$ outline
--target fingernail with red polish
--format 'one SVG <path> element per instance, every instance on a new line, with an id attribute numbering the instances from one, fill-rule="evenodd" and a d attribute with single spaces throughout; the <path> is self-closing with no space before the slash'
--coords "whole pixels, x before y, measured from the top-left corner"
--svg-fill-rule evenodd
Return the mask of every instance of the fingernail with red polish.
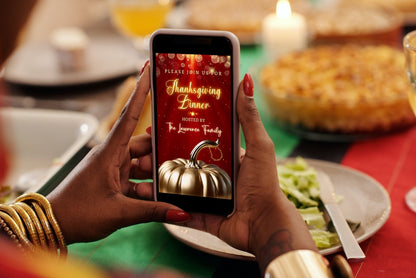
<path id="1" fill-rule="evenodd" d="M 146 128 L 146 133 L 150 135 L 151 135 L 151 126 L 150 126 Z"/>
<path id="2" fill-rule="evenodd" d="M 186 212 L 179 210 L 175 210 L 171 209 L 173 210 L 168 210 L 165 217 L 167 222 L 174 223 L 185 222 L 189 220 L 190 219 L 190 215 Z"/>
<path id="3" fill-rule="evenodd" d="M 150 62 L 151 61 L 147 60 L 146 61 L 141 70 L 139 74 L 140 77 L 143 73 L 146 67 Z"/>
<path id="4" fill-rule="evenodd" d="M 243 86 L 244 92 L 247 97 L 253 97 L 254 93 L 254 87 L 252 78 L 250 74 L 246 73 L 243 80 Z"/>

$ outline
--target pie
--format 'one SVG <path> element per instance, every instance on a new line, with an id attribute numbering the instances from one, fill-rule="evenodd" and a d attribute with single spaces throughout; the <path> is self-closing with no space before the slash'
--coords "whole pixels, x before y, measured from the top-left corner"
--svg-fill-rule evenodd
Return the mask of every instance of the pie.
<path id="1" fill-rule="evenodd" d="M 343 43 L 374 44 L 388 44 L 392 46 L 401 46 L 403 18 L 401 14 L 393 7 L 384 5 L 372 4 L 366 2 L 358 3 L 359 2 L 352 3 L 349 1 L 341 1 L 335 5 L 324 8 L 310 10 L 307 14 L 307 19 L 309 26 L 313 33 L 313 39 L 312 43 L 316 44 L 329 43 Z"/>
<path id="2" fill-rule="evenodd" d="M 407 96 L 411 91 L 410 85 L 405 72 L 405 60 L 403 52 L 390 46 L 361 46 L 350 44 L 344 45 L 324 45 L 285 55 L 278 60 L 265 66 L 260 72 L 260 79 L 268 109 L 272 117 L 282 123 L 322 132 L 341 133 L 349 134 L 386 132 L 409 126 L 415 122 L 415 117 L 409 105 Z"/>

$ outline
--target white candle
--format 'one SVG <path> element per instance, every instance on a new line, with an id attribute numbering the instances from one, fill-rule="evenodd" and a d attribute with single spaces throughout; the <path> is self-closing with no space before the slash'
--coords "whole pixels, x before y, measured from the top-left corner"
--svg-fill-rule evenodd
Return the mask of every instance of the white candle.
<path id="1" fill-rule="evenodd" d="M 262 27 L 262 35 L 263 45 L 268 56 L 273 59 L 278 58 L 286 53 L 302 49 L 306 47 L 308 42 L 307 26 L 305 19 L 302 15 L 296 13 L 292 13 L 289 2 L 286 0 L 278 0 L 276 7 L 276 14 L 270 14 L 263 20 Z"/>

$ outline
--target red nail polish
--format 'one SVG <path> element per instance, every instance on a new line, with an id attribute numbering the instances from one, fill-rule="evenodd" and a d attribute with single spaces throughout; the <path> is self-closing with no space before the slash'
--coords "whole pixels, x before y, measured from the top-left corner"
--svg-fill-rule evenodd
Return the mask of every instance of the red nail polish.
<path id="1" fill-rule="evenodd" d="M 141 70 L 139 74 L 140 77 L 143 73 L 146 67 L 150 62 L 151 61 L 147 60 L 146 61 Z"/>
<path id="2" fill-rule="evenodd" d="M 253 97 L 254 93 L 254 87 L 252 78 L 250 74 L 246 73 L 243 80 L 243 87 L 245 95 L 249 97 Z"/>
<path id="3" fill-rule="evenodd" d="M 146 133 L 150 135 L 151 135 L 151 126 L 150 126 L 146 128 Z"/>
<path id="4" fill-rule="evenodd" d="M 165 218 L 167 222 L 176 223 L 188 221 L 190 219 L 190 215 L 186 212 L 179 210 L 173 210 L 173 209 L 167 211 Z"/>

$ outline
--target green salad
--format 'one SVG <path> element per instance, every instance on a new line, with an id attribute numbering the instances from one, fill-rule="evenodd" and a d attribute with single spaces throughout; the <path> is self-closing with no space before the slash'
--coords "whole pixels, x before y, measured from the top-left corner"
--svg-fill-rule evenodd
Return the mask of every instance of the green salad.
<path id="1" fill-rule="evenodd" d="M 324 217 L 323 206 L 320 197 L 319 185 L 317 179 L 317 174 L 314 168 L 310 167 L 304 159 L 300 157 L 297 157 L 294 162 L 289 162 L 285 164 L 277 166 L 280 186 L 282 190 L 288 198 L 296 207 L 302 216 L 305 222 L 308 226 L 313 239 L 318 248 L 323 249 L 328 248 L 339 242 L 338 234 L 330 231 Z"/>

